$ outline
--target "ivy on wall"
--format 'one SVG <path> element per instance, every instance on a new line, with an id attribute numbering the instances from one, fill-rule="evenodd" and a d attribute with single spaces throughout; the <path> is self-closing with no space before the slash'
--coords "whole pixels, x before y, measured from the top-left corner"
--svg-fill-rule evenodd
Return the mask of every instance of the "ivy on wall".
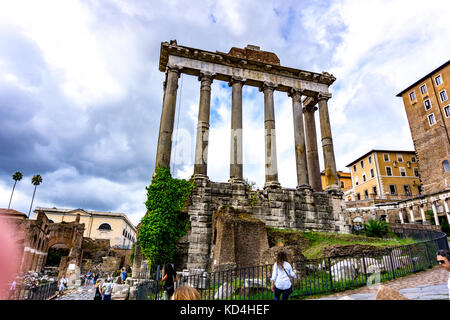
<path id="1" fill-rule="evenodd" d="M 189 227 L 189 218 L 187 214 L 183 212 L 184 207 L 187 206 L 194 186 L 194 182 L 192 178 L 188 180 L 172 178 L 169 168 L 158 167 L 156 171 L 150 186 L 146 187 L 147 193 L 147 200 L 145 203 L 147 211 L 141 222 L 138 235 L 139 244 L 144 257 L 149 260 L 151 264 L 162 264 L 173 261 L 176 251 L 176 243 L 182 236 L 186 234 Z"/>

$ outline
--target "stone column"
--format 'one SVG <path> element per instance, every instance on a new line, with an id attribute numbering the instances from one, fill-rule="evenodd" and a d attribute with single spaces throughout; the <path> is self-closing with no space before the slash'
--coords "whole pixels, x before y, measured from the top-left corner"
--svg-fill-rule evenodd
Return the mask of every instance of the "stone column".
<path id="1" fill-rule="evenodd" d="M 232 87 L 232 103 L 231 126 L 230 155 L 230 177 L 229 182 L 242 184 L 244 183 L 243 174 L 243 146 L 242 123 L 242 90 L 245 80 L 244 78 L 234 77 L 230 81 L 228 85 Z"/>
<path id="2" fill-rule="evenodd" d="M 446 214 L 447 219 L 450 226 L 450 212 L 449 207 L 447 201 L 447 199 L 443 199 L 444 207 Z"/>
<path id="3" fill-rule="evenodd" d="M 155 165 L 155 169 L 161 166 L 161 167 L 170 168 L 170 163 L 172 144 L 172 136 L 174 124 L 176 104 L 176 98 L 178 85 L 178 81 L 180 74 L 180 69 L 176 67 L 167 66 L 167 73 L 161 117 Z"/>
<path id="4" fill-rule="evenodd" d="M 209 131 L 210 109 L 211 85 L 214 76 L 210 73 L 202 72 L 199 77 L 199 81 L 201 81 L 200 95 L 198 119 L 195 154 L 194 173 L 194 179 L 209 179 L 207 175 L 207 165 L 208 147 Z"/>
<path id="5" fill-rule="evenodd" d="M 404 225 L 403 212 L 402 214 L 402 209 L 400 209 L 399 212 L 399 217 L 402 225 L 403 223 Z"/>
<path id="6" fill-rule="evenodd" d="M 422 219 L 422 224 L 426 224 L 426 218 L 423 205 L 420 205 L 420 211 Z"/>
<path id="7" fill-rule="evenodd" d="M 259 90 L 264 92 L 264 113 L 265 135 L 265 183 L 264 188 L 279 188 L 281 187 L 278 181 L 277 160 L 276 145 L 275 122 L 274 104 L 273 93 L 275 88 L 275 84 L 265 82 Z"/>
<path id="8" fill-rule="evenodd" d="M 410 205 L 409 210 L 411 221 L 411 223 L 415 223 L 414 214 L 413 207 L 411 206 Z"/>
<path id="9" fill-rule="evenodd" d="M 318 109 L 314 105 L 315 103 L 313 102 L 308 105 L 304 106 L 303 110 L 305 123 L 306 146 L 307 148 L 307 164 L 309 184 L 314 191 L 322 191 L 321 176 L 317 145 L 316 128 L 315 123 L 314 112 Z"/>
<path id="10" fill-rule="evenodd" d="M 437 211 L 436 204 L 435 206 L 435 201 L 432 201 L 432 208 L 434 216 L 435 224 L 436 225 L 440 225 L 439 222 Z"/>
<path id="11" fill-rule="evenodd" d="M 328 109 L 328 105 L 327 101 L 331 98 L 331 94 L 319 94 L 317 98 L 319 107 L 319 112 L 322 144 L 324 164 L 326 181 L 326 190 L 334 191 L 338 192 L 340 189 L 338 184 L 338 180 L 334 150 L 332 136 L 331 128 Z"/>
<path id="12" fill-rule="evenodd" d="M 384 209 L 385 210 L 383 210 L 386 217 L 386 222 L 389 223 L 389 218 L 388 211 Z"/>
<path id="13" fill-rule="evenodd" d="M 302 91 L 292 89 L 288 92 L 288 96 L 292 97 L 293 114 L 294 128 L 295 152 L 296 160 L 297 184 L 297 189 L 309 189 L 311 188 L 309 184 L 307 163 L 306 148 L 304 128 L 303 115 L 303 109 L 301 100 L 302 96 Z"/>

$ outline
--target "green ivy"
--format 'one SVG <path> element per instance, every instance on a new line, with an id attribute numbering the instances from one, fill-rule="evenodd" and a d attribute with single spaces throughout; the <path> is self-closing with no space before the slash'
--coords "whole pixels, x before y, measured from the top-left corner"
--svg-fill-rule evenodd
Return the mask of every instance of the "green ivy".
<path id="1" fill-rule="evenodd" d="M 176 243 L 182 236 L 186 234 L 189 227 L 189 216 L 182 211 L 188 204 L 194 186 L 194 182 L 192 178 L 188 181 L 181 179 L 173 179 L 168 168 L 159 167 L 156 171 L 150 186 L 146 187 L 147 193 L 147 200 L 145 203 L 147 211 L 141 222 L 138 235 L 139 244 L 141 248 L 143 256 L 150 261 L 151 264 L 163 264 L 167 262 L 173 262 L 176 251 Z"/>

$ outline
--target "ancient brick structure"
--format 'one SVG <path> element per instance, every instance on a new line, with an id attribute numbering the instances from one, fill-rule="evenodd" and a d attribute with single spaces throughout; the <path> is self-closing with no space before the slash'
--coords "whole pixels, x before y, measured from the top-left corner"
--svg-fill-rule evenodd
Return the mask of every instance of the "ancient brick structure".
<path id="1" fill-rule="evenodd" d="M 251 215 L 266 225 L 278 228 L 307 229 L 325 231 L 348 232 L 341 215 L 343 208 L 342 193 L 339 189 L 328 109 L 328 100 L 332 97 L 327 88 L 336 80 L 333 76 L 325 72 L 317 73 L 281 66 L 278 57 L 274 53 L 263 51 L 258 47 L 250 45 L 243 49 L 233 47 L 228 54 L 220 52 L 212 52 L 178 45 L 176 41 L 161 43 L 160 71 L 165 72 L 164 93 L 155 167 L 170 167 L 170 163 L 178 81 L 181 73 L 196 76 L 201 83 L 194 167 L 194 175 L 196 186 L 188 211 L 191 223 L 187 264 L 187 268 L 210 268 L 215 245 L 212 215 L 223 206 L 231 206 L 237 210 Z M 258 87 L 264 96 L 265 150 L 260 150 L 265 157 L 265 181 L 264 190 L 257 204 L 249 202 L 249 195 L 244 182 L 243 166 L 242 89 L 244 85 Z M 230 139 L 230 173 L 228 183 L 211 182 L 207 174 L 207 158 L 210 111 L 211 84 L 215 80 L 226 81 L 232 88 L 232 109 Z M 292 100 L 297 184 L 297 189 L 283 189 L 278 180 L 276 141 L 276 126 L 273 94 L 275 90 L 287 93 Z M 326 180 L 325 193 L 322 190 L 315 122 L 315 110 L 319 110 L 321 138 Z M 239 246 L 239 238 L 234 244 Z"/>

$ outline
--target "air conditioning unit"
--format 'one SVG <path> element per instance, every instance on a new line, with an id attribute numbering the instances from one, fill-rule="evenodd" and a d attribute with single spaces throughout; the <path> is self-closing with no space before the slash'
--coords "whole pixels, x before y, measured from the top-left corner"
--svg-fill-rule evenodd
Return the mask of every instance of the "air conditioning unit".
<path id="1" fill-rule="evenodd" d="M 406 161 L 408 162 L 406 163 L 408 168 L 411 168 L 411 162 L 410 161 Z"/>
<path id="2" fill-rule="evenodd" d="M 395 159 L 393 162 L 393 166 L 396 167 L 397 167 L 397 162 Z"/>

